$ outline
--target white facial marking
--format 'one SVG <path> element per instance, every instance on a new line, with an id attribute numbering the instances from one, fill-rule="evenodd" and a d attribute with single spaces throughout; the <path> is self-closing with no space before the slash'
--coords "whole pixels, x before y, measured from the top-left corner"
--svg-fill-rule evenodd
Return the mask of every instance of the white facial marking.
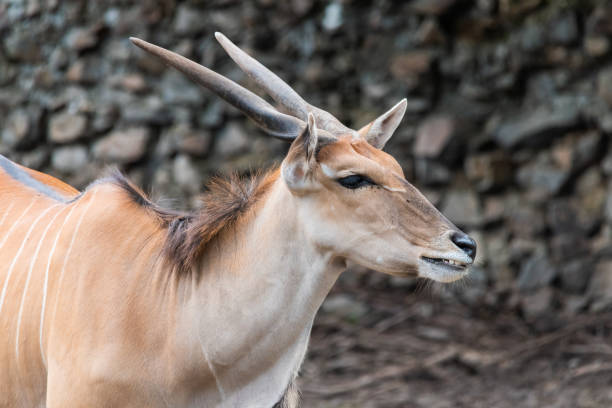
<path id="1" fill-rule="evenodd" d="M 331 168 L 324 164 L 321 164 L 320 166 L 322 171 L 327 177 L 332 178 L 336 178 L 336 174 Z"/>
<path id="2" fill-rule="evenodd" d="M 47 369 L 46 359 L 44 355 L 43 348 L 43 339 L 44 315 L 46 306 L 46 302 L 48 283 L 48 279 L 51 261 L 56 249 L 57 244 L 62 231 L 63 231 L 64 227 L 70 218 L 73 212 L 77 205 L 72 205 L 68 214 L 64 220 L 56 235 L 53 245 L 49 253 L 47 264 L 45 271 L 45 275 L 43 287 L 43 295 L 41 309 L 40 322 L 39 339 L 41 354 L 43 364 Z"/>
<path id="3" fill-rule="evenodd" d="M 8 270 L 0 297 L 0 313 L 2 309 L 7 287 L 17 258 L 25 243 L 26 239 L 22 244 L 21 248 L 17 254 L 14 258 L 12 263 Z M 4 245 L 13 230 L 19 222 L 24 215 L 28 212 L 34 203 L 38 199 L 35 197 L 30 204 L 19 217 L 11 227 L 7 233 L 3 241 L 0 245 L 0 249 Z M 30 228 L 30 232 L 35 224 Z"/>
<path id="4" fill-rule="evenodd" d="M 32 272 L 43 242 L 51 226 L 57 217 L 65 208 L 61 208 L 52 218 L 43 232 L 32 257 L 28 270 L 25 284 L 23 290 L 18 316 L 17 327 L 16 331 L 15 344 L 15 354 L 17 360 L 19 356 L 19 337 L 21 320 L 26 296 L 28 289 L 31 276 Z M 47 209 L 46 213 L 51 209 L 56 207 L 60 205 L 55 205 Z"/>
<path id="5" fill-rule="evenodd" d="M 388 191 L 393 192 L 398 192 L 405 193 L 406 191 L 405 189 L 401 188 L 395 188 L 384 185 L 381 184 L 381 187 Z"/>

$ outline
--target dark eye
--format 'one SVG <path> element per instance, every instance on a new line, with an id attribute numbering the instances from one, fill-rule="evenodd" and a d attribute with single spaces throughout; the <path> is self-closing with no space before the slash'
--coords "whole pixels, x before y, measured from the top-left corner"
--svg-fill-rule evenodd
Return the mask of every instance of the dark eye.
<path id="1" fill-rule="evenodd" d="M 359 175 L 349 175 L 351 176 L 344 177 L 337 180 L 342 186 L 351 189 L 355 189 L 367 186 L 374 185 L 375 183 L 367 177 Z"/>

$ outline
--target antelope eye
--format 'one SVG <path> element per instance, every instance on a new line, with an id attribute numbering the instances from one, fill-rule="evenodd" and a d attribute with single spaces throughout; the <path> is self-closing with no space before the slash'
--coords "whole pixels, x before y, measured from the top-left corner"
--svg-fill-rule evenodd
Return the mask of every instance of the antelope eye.
<path id="1" fill-rule="evenodd" d="M 366 177 L 361 175 L 349 175 L 351 176 L 344 177 L 337 180 L 343 187 L 351 189 L 355 189 L 367 186 L 376 185 L 373 181 Z"/>

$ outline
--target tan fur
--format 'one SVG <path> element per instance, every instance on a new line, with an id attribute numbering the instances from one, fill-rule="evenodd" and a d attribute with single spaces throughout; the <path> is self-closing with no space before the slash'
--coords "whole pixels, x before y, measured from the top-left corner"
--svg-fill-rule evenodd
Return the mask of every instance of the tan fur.
<path id="1" fill-rule="evenodd" d="M 207 192 L 200 196 L 201 210 L 186 216 L 178 216 L 169 221 L 168 231 L 164 248 L 165 255 L 169 258 L 170 263 L 182 271 L 192 268 L 206 246 L 211 241 L 224 229 L 230 227 L 248 213 L 253 203 L 261 197 L 279 177 L 279 169 L 274 169 L 263 175 L 256 174 L 244 180 L 240 179 L 236 174 L 227 179 L 215 178 L 209 183 Z"/>
<path id="2" fill-rule="evenodd" d="M 279 169 L 248 180 L 215 181 L 203 196 L 203 208 L 191 214 L 162 209 L 119 174 L 95 183 L 81 194 L 60 180 L 2 161 L 0 178 L 0 408 L 27 407 L 67 408 L 86 407 L 171 407 L 268 408 L 277 404 L 293 408 L 299 403 L 295 380 L 307 348 L 314 315 L 349 260 L 381 272 L 402 276 L 418 276 L 446 282 L 464 277 L 475 253 L 453 242 L 459 231 L 406 180 L 396 159 L 380 150 L 401 121 L 406 105 L 405 99 L 360 131 L 351 131 L 326 112 L 309 105 L 277 77 L 218 34 L 219 39 L 244 68 L 268 85 L 267 91 L 309 119 L 278 113 L 269 103 L 223 77 L 184 58 L 140 40 L 132 40 L 242 109 L 271 135 L 294 141 Z M 358 187 L 346 185 L 346 177 L 364 180 Z"/>
<path id="3" fill-rule="evenodd" d="M 80 191 L 56 178 L 38 171 L 24 167 L 25 166 L 17 165 L 32 177 L 37 180 L 51 187 L 57 191 L 57 192 L 67 196 L 76 196 Z"/>
<path id="4" fill-rule="evenodd" d="M 390 156 L 364 142 L 347 137 L 321 147 L 302 177 L 308 179 L 308 190 L 292 191 L 278 170 L 246 182 L 216 182 L 204 197 L 204 210 L 189 215 L 160 210 L 129 183 L 110 180 L 95 183 L 76 199 L 65 204 L 43 195 L 0 172 L 0 246 L 0 289 L 6 284 L 6 295 L 0 313 L 0 407 L 56 407 L 271 406 L 280 399 L 296 374 L 303 357 L 314 315 L 348 259 L 391 274 L 419 274 L 417 248 L 443 250 L 453 245 L 439 239 L 455 228 L 403 179 L 401 169 Z M 324 171 L 364 173 L 381 186 L 347 190 Z M 283 166 L 306 159 L 306 144 L 296 139 Z M 163 260 L 169 249 L 193 273 L 182 273 Z M 169 233 L 174 220 L 190 217 L 186 231 Z M 289 408 L 297 405 L 297 392 L 291 384 L 283 401 Z M 45 280 L 47 291 L 41 329 Z M 45 178 L 52 185 L 61 186 L 60 182 Z"/>

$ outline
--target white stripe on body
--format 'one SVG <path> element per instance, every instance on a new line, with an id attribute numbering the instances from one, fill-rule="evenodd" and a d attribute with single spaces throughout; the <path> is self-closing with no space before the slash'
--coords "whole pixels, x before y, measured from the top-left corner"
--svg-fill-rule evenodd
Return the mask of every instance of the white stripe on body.
<path id="1" fill-rule="evenodd" d="M 13 262 L 8 270 L 5 280 L 4 284 L 3 289 L 0 295 L 0 313 L 2 309 L 7 287 L 18 255 L 13 259 Z M 33 205 L 37 199 L 37 197 L 35 197 L 30 204 L 19 217 L 11 227 L 7 233 L 4 239 L 0 245 L 0 250 L 7 240 L 13 230 L 20 221 L 24 215 L 28 212 Z M 46 211 L 41 214 L 37 220 L 46 213 Z M 20 250 L 21 251 L 25 242 L 25 239 Z M 52 208 L 53 207 L 48 207 L 47 211 Z M 31 232 L 32 226 L 29 232 Z"/>
<path id="2" fill-rule="evenodd" d="M 14 204 L 14 202 L 12 202 L 7 209 L 2 218 L 0 221 L 0 228 L 4 223 L 4 222 L 8 215 Z"/>
<path id="3" fill-rule="evenodd" d="M 3 240 L 0 243 L 0 249 L 2 248 L 8 239 L 13 230 L 20 221 L 22 218 L 30 209 L 37 200 L 39 198 L 35 196 L 29 205 L 17 219 L 9 229 Z"/>
<path id="4" fill-rule="evenodd" d="M 78 219 L 77 224 L 75 228 L 68 248 L 65 255 L 59 277 L 58 282 L 55 301 L 54 306 L 52 317 L 52 322 L 54 322 L 57 310 L 58 303 L 60 296 L 60 292 L 67 263 L 70 255 L 72 251 L 73 245 L 75 241 L 81 224 L 85 216 L 94 200 L 97 190 L 93 189 L 92 194 L 89 202 Z"/>
<path id="5" fill-rule="evenodd" d="M 43 351 L 43 338 L 44 316 L 46 306 L 46 302 L 48 283 L 48 279 L 51 261 L 56 249 L 59 238 L 66 224 L 70 218 L 74 210 L 78 206 L 78 202 L 71 207 L 67 215 L 57 233 L 52 247 L 50 251 L 45 272 L 44 284 L 43 289 L 43 296 L 41 308 L 40 325 L 39 340 L 42 360 L 44 366 L 46 370 L 47 367 L 46 358 Z"/>
<path id="6" fill-rule="evenodd" d="M 51 226 L 55 220 L 67 207 L 63 207 L 54 215 L 45 229 L 42 234 L 30 263 L 28 270 L 24 287 L 21 300 L 18 316 L 16 333 L 15 342 L 15 353 L 16 359 L 18 359 L 19 353 L 19 339 L 21 320 L 26 296 L 32 272 L 35 264 L 43 242 Z M 57 206 L 53 206 L 48 209 L 52 208 Z"/>

